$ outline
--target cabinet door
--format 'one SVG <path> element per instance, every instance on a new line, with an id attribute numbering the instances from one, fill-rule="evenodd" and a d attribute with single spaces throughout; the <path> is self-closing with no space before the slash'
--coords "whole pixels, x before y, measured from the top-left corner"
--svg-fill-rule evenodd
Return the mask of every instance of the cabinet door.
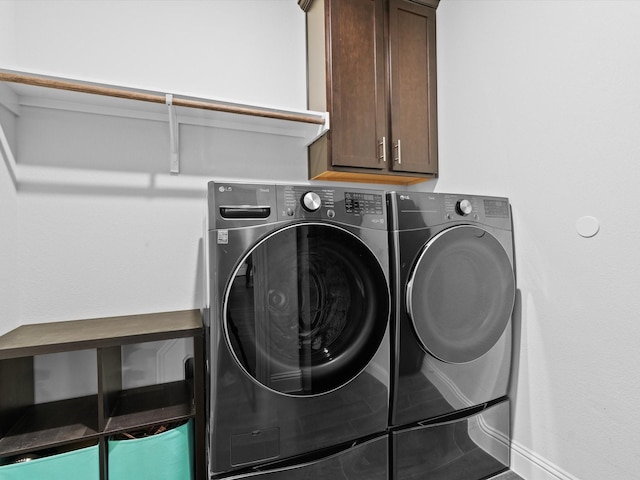
<path id="1" fill-rule="evenodd" d="M 404 0 L 389 0 L 389 35 L 391 88 L 390 89 L 392 146 L 391 144 L 392 169 L 396 171 L 422 173 L 437 173 L 436 76 L 436 21 L 436 10 Z"/>
<path id="2" fill-rule="evenodd" d="M 327 66 L 330 79 L 328 92 L 331 115 L 330 148 L 333 166 L 387 169 L 383 156 L 382 139 L 386 136 L 385 77 L 384 18 L 384 0 L 333 0 L 326 3 L 329 7 L 328 41 L 329 55 Z"/>

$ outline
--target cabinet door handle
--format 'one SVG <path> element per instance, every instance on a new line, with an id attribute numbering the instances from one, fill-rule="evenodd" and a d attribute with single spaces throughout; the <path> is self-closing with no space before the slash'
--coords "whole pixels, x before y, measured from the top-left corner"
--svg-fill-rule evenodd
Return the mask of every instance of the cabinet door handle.
<path id="1" fill-rule="evenodd" d="M 379 156 L 379 160 L 382 160 L 382 162 L 386 163 L 386 138 L 384 135 L 379 143 L 379 148 L 380 146 L 382 150 L 382 154 Z"/>
<path id="2" fill-rule="evenodd" d="M 401 143 L 400 138 L 394 146 L 395 151 L 396 149 L 396 155 L 394 159 L 400 166 L 401 162 Z"/>

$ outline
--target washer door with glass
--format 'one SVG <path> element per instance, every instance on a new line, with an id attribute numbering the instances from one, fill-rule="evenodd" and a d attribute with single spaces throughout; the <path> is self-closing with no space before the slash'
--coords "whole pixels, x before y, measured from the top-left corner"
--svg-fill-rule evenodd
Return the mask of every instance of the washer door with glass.
<path id="1" fill-rule="evenodd" d="M 407 285 L 406 299 L 407 309 L 416 333 L 424 349 L 439 360 L 450 363 L 465 363 L 475 360 L 489 351 L 501 337 L 510 320 L 515 298 L 515 278 L 511 262 L 506 251 L 495 237 L 484 229 L 469 225 L 461 225 L 442 231 L 427 243 L 414 266 Z"/>
<path id="2" fill-rule="evenodd" d="M 318 395 L 338 388 L 356 377 L 370 363 L 385 335 L 390 312 L 388 282 L 380 264 L 370 249 L 356 236 L 341 228 L 326 224 L 294 224 L 274 232 L 259 242 L 240 262 L 226 289 L 223 308 L 225 335 L 233 356 L 244 371 L 260 384 L 274 391 L 295 396 Z"/>

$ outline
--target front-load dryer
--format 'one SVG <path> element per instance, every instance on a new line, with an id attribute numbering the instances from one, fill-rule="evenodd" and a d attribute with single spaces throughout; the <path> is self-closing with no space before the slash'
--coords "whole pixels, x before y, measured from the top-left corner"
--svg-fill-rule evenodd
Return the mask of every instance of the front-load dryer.
<path id="1" fill-rule="evenodd" d="M 387 211 L 384 191 L 327 186 L 220 183 L 211 181 L 208 190 L 208 243 L 210 303 L 207 325 L 209 382 L 209 472 L 214 476 L 239 475 L 256 467 L 291 458 L 303 463 L 305 453 L 317 457 L 321 451 L 386 434 L 390 378 L 389 322 L 391 309 L 388 263 Z M 387 472 L 386 456 L 377 456 L 377 471 Z M 363 470 L 361 479 L 367 478 L 371 465 Z"/>
<path id="2" fill-rule="evenodd" d="M 388 196 L 390 219 L 390 249 L 392 260 L 394 329 L 393 340 L 393 379 L 390 424 L 395 427 L 421 422 L 492 402 L 506 396 L 510 375 L 512 340 L 512 313 L 516 292 L 511 213 L 508 198 L 416 192 L 390 192 Z"/>

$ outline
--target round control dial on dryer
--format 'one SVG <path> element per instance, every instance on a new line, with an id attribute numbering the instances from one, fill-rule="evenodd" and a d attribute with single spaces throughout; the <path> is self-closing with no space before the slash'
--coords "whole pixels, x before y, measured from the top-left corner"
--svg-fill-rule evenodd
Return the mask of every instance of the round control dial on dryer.
<path id="1" fill-rule="evenodd" d="M 458 201 L 456 205 L 456 210 L 458 214 L 464 216 L 468 215 L 472 212 L 473 208 L 472 203 L 468 200 L 464 199 L 459 201 Z"/>
<path id="2" fill-rule="evenodd" d="M 304 194 L 301 199 L 301 203 L 304 209 L 310 212 L 316 212 L 320 207 L 322 202 L 320 197 L 316 192 L 310 191 Z"/>

